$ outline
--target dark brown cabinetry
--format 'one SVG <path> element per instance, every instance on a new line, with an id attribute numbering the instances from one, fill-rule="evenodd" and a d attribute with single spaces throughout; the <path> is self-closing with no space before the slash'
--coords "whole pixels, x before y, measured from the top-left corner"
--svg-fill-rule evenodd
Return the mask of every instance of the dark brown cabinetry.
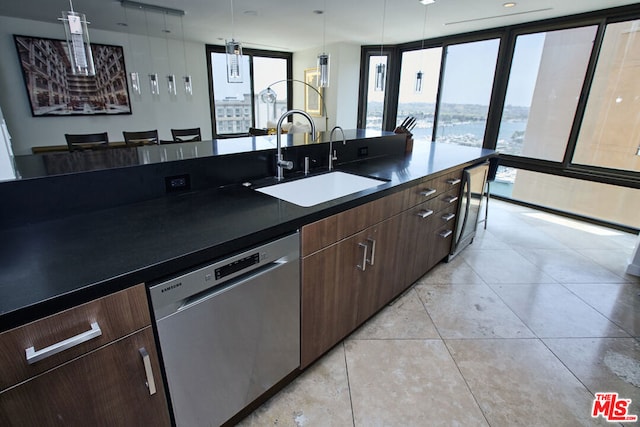
<path id="1" fill-rule="evenodd" d="M 345 337 L 387 303 L 398 295 L 449 253 L 455 222 L 461 170 L 419 183 L 416 186 L 305 226 L 302 230 L 302 321 L 301 364 L 304 368 Z"/>
<path id="2" fill-rule="evenodd" d="M 146 425 L 162 426 L 170 424 L 166 400 L 150 320 L 144 285 L 138 285 L 131 288 L 0 334 L 2 388 L 0 392 L 0 426 L 99 425 L 111 426 Z M 61 342 L 69 344 L 69 348 L 58 351 L 55 346 Z M 33 348 L 33 353 L 29 362 L 27 349 Z"/>

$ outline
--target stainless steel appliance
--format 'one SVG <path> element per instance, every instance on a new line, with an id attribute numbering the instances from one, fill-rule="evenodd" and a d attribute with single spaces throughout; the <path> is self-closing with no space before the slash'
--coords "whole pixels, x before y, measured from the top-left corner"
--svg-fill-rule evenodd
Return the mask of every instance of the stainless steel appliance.
<path id="1" fill-rule="evenodd" d="M 156 322 L 158 337 L 176 423 L 179 426 L 216 426 L 222 424 L 265 391 L 299 367 L 300 357 L 300 288 L 299 237 L 296 233 L 149 287 Z"/>
<path id="2" fill-rule="evenodd" d="M 460 202 L 458 208 L 458 220 L 451 252 L 448 258 L 449 261 L 458 254 L 467 246 L 472 243 L 476 232 L 489 166 L 489 161 L 478 165 L 467 168 L 463 171 L 462 188 L 462 192 Z"/>

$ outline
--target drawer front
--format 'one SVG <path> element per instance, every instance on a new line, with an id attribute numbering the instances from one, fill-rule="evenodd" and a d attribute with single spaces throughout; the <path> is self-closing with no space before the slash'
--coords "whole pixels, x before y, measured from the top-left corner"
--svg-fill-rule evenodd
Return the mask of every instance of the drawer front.
<path id="1" fill-rule="evenodd" d="M 152 330 L 150 326 L 131 335 L 91 352 L 29 380 L 0 394 L 0 425 L 25 427 L 68 426 L 170 426 L 170 419 Z M 148 388 L 150 383 L 155 385 L 155 390 Z"/>
<path id="2" fill-rule="evenodd" d="M 442 193 L 438 196 L 437 196 L 433 205 L 433 209 L 437 212 L 449 210 L 458 206 L 459 200 L 459 188 L 454 188 L 447 192 Z"/>
<path id="3" fill-rule="evenodd" d="M 405 191 L 408 194 L 405 196 L 407 208 L 414 206 L 436 197 L 446 192 L 455 191 L 459 191 L 461 180 L 461 171 L 459 170 L 439 177 L 427 180 Z"/>
<path id="4" fill-rule="evenodd" d="M 150 319 L 145 287 L 141 284 L 61 312 L 0 334 L 0 390 L 4 389 L 61 364 L 92 350 L 149 325 Z M 27 362 L 27 348 L 32 350 L 31 363 Z"/>
<path id="5" fill-rule="evenodd" d="M 431 268 L 438 263 L 450 253 L 452 243 L 455 230 L 452 223 L 444 225 L 434 230 L 432 236 L 433 246 L 430 255 L 430 264 L 429 268 Z"/>
<path id="6" fill-rule="evenodd" d="M 302 227 L 301 237 L 302 245 L 302 257 L 307 256 L 337 242 L 355 234 L 386 219 L 403 211 L 405 204 L 406 193 L 401 191 L 382 198 L 348 210 Z"/>

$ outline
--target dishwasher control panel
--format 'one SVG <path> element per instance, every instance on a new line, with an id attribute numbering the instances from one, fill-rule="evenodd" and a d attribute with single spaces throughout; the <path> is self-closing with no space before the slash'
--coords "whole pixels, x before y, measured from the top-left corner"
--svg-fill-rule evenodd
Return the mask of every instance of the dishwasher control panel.
<path id="1" fill-rule="evenodd" d="M 216 268 L 214 272 L 216 280 L 219 280 L 232 274 L 245 269 L 259 263 L 260 261 L 260 257 L 259 253 L 255 253 L 251 255 Z"/>

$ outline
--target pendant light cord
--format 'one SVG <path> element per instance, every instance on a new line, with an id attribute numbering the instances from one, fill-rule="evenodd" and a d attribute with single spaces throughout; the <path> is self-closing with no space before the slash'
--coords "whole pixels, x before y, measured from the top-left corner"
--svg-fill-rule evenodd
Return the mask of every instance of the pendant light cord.
<path id="1" fill-rule="evenodd" d="M 326 0 L 324 0 L 323 13 L 323 54 L 326 53 Z"/>
<path id="2" fill-rule="evenodd" d="M 235 40 L 235 33 L 234 28 L 235 30 L 234 17 L 234 4 L 233 0 L 230 0 L 231 10 L 231 16 L 232 34 L 232 40 Z"/>
<path id="3" fill-rule="evenodd" d="M 383 54 L 384 34 L 385 27 L 386 13 L 386 7 L 387 1 L 383 0 L 383 10 L 382 29 L 381 42 L 380 55 L 382 58 Z"/>
<path id="4" fill-rule="evenodd" d="M 185 76 L 188 75 L 187 62 L 186 46 L 185 39 L 184 31 L 183 18 L 184 17 L 180 16 L 180 21 L 182 40 L 183 48 L 184 62 Z"/>

